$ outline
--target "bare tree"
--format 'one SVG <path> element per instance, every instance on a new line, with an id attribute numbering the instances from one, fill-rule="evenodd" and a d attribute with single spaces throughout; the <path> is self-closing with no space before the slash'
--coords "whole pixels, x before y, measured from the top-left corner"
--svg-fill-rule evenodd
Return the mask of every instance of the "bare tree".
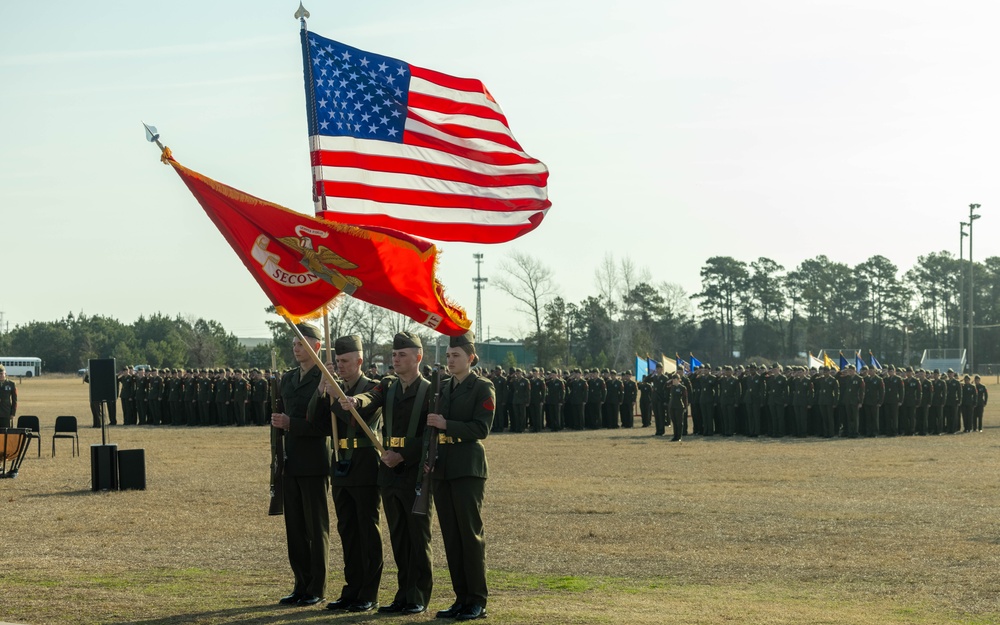
<path id="1" fill-rule="evenodd" d="M 545 266 L 536 258 L 522 252 L 513 252 L 499 264 L 501 275 L 491 280 L 497 288 L 511 297 L 518 303 L 517 309 L 531 317 L 535 331 L 534 339 L 537 343 L 539 363 L 544 366 L 549 358 L 547 341 L 543 328 L 545 306 L 558 292 L 551 269 Z"/>

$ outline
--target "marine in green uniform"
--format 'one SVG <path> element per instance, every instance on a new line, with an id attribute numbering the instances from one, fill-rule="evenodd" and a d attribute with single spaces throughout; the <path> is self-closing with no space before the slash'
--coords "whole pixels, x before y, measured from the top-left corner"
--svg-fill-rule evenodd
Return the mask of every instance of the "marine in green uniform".
<path id="1" fill-rule="evenodd" d="M 663 383 L 662 389 L 666 398 L 667 410 L 672 424 L 673 434 L 671 441 L 678 442 L 682 440 L 684 431 L 688 405 L 688 390 L 686 385 L 682 382 L 680 374 L 675 372 Z"/>
<path id="2" fill-rule="evenodd" d="M 566 387 L 565 383 L 556 370 L 549 370 L 547 375 L 546 386 L 545 404 L 544 404 L 547 427 L 552 431 L 559 431 L 563 429 L 563 407 L 566 397 Z"/>
<path id="3" fill-rule="evenodd" d="M 508 379 L 504 374 L 503 367 L 497 366 L 490 378 L 494 385 L 496 390 L 497 404 L 497 410 L 492 429 L 493 432 L 503 432 L 508 426 L 504 417 L 504 412 L 503 407 L 507 406 L 508 394 Z"/>
<path id="4" fill-rule="evenodd" d="M 605 381 L 607 393 L 603 408 L 604 414 L 604 422 L 603 424 L 605 428 L 614 429 L 619 427 L 619 415 L 622 403 L 624 399 L 624 386 L 616 370 L 610 370 L 607 374 Z"/>
<path id="5" fill-rule="evenodd" d="M 718 383 L 718 402 L 721 415 L 721 435 L 726 436 L 733 436 L 735 431 L 736 415 L 737 408 L 742 398 L 742 391 L 740 380 L 736 377 L 734 369 L 729 365 L 723 368 L 723 374 Z"/>
<path id="6" fill-rule="evenodd" d="M 973 421 L 976 403 L 977 403 L 977 392 L 970 376 L 966 374 L 963 379 L 962 384 L 962 398 L 961 402 L 962 430 L 965 434 L 973 431 Z"/>
<path id="7" fill-rule="evenodd" d="M 585 414 L 585 408 L 589 392 L 589 386 L 586 379 L 582 378 L 582 371 L 578 368 L 573 368 L 570 380 L 567 385 L 568 389 L 567 404 L 568 410 L 566 424 L 567 429 L 579 430 L 583 429 Z"/>
<path id="8" fill-rule="evenodd" d="M 649 381 L 650 377 L 647 373 L 637 385 L 638 393 L 639 408 L 642 427 L 649 427 L 652 421 L 652 386 Z"/>
<path id="9" fill-rule="evenodd" d="M 135 401 L 135 377 L 131 367 L 124 367 L 122 371 L 119 375 L 120 391 L 120 398 L 122 406 L 123 422 L 125 425 L 136 424 Z"/>
<path id="10" fill-rule="evenodd" d="M 768 434 L 773 437 L 783 437 L 785 433 L 785 411 L 789 401 L 790 395 L 787 377 L 783 373 L 781 365 L 774 365 L 767 381 L 769 414 Z"/>
<path id="11" fill-rule="evenodd" d="M 864 435 L 870 437 L 875 437 L 879 432 L 879 424 L 878 420 L 880 407 L 884 401 L 885 390 L 883 382 L 867 364 L 863 368 L 865 383 L 865 392 L 863 406 L 865 419 L 864 426 Z"/>
<path id="12" fill-rule="evenodd" d="M 382 542 L 380 529 L 379 456 L 373 445 L 346 407 L 350 402 L 334 403 L 333 414 L 337 420 L 339 460 L 333 468 L 331 483 L 333 501 L 337 519 L 337 530 L 341 540 L 344 566 L 344 584 L 338 599 L 328 604 L 326 609 L 359 612 L 370 611 L 378 606 L 377 599 L 383 567 Z M 352 396 L 368 392 L 376 387 L 376 383 L 362 374 L 363 348 L 360 335 L 338 337 L 334 343 L 336 369 L 345 395 Z M 377 431 L 381 418 L 381 407 L 369 405 L 359 412 L 371 430 Z"/>
<path id="13" fill-rule="evenodd" d="M 385 376 L 371 391 L 341 400 L 342 407 L 353 404 L 360 412 L 381 408 L 383 420 L 383 438 L 386 450 L 379 465 L 378 480 L 397 572 L 397 589 L 391 603 L 379 608 L 380 613 L 418 614 L 424 611 L 430 598 L 433 584 L 430 515 L 413 514 L 416 486 L 422 477 L 423 438 L 428 414 L 436 391 L 420 373 L 420 364 L 423 358 L 422 341 L 415 333 L 403 332 L 394 335 L 392 357 L 395 377 Z"/>
<path id="14" fill-rule="evenodd" d="M 136 370 L 135 381 L 135 406 L 137 418 L 137 424 L 142 425 L 146 425 L 149 423 L 148 404 L 147 400 L 149 379 L 146 374 L 146 370 L 141 368 Z"/>
<path id="15" fill-rule="evenodd" d="M 510 433 L 523 433 L 527 424 L 527 407 L 530 401 L 531 395 L 530 381 L 525 377 L 524 372 L 517 367 L 509 381 L 509 387 L 511 398 L 512 410 L 510 420 Z"/>
<path id="16" fill-rule="evenodd" d="M 453 377 L 442 393 L 440 413 L 429 413 L 427 424 L 442 431 L 437 461 L 434 468 L 434 498 L 455 598 L 452 606 L 437 613 L 437 617 L 471 620 L 485 617 L 488 593 L 486 581 L 485 540 L 482 507 L 488 470 L 483 440 L 490 432 L 495 409 L 495 392 L 492 382 L 473 373 L 470 368 L 478 362 L 472 331 L 450 339 L 446 363 Z"/>
<path id="17" fill-rule="evenodd" d="M 11 428 L 17 409 L 17 391 L 16 384 L 12 381 L 8 379 L 4 366 L 0 364 L 0 428 Z"/>
<path id="18" fill-rule="evenodd" d="M 885 395 L 883 405 L 883 416 L 882 433 L 887 436 L 896 436 L 899 432 L 899 409 L 905 397 L 905 384 L 903 378 L 898 375 L 894 366 L 890 365 L 887 369 L 888 375 L 885 379 Z"/>
<path id="19" fill-rule="evenodd" d="M 962 400 L 962 386 L 955 372 L 950 368 L 947 373 L 945 403 L 945 416 L 946 418 L 945 431 L 950 434 L 958 433 L 960 425 L 959 418 L 959 413 Z"/>
<path id="20" fill-rule="evenodd" d="M 289 560 L 294 576 L 293 592 L 279 600 L 280 604 L 306 606 L 318 604 L 326 594 L 326 582 L 329 563 L 329 512 L 327 491 L 331 466 L 329 438 L 331 428 L 329 400 L 317 392 L 322 375 L 319 367 L 315 366 L 306 346 L 296 337 L 293 341 L 293 357 L 299 366 L 286 372 L 281 378 L 280 389 L 284 412 L 271 414 L 271 425 L 284 431 L 285 464 L 282 478 L 284 517 Z M 300 324 L 299 328 L 308 344 L 317 352 L 321 344 L 319 329 L 307 324 Z"/>
<path id="21" fill-rule="evenodd" d="M 839 402 L 840 396 L 840 387 L 832 369 L 824 366 L 820 368 L 821 375 L 816 382 L 816 399 L 820 412 L 820 435 L 825 438 L 832 438 L 835 434 L 835 424 L 834 411 Z"/>
<path id="22" fill-rule="evenodd" d="M 232 402 L 233 409 L 237 426 L 245 426 L 247 422 L 247 409 L 250 393 L 250 385 L 242 369 L 236 371 L 232 380 L 232 387 L 233 391 Z"/>
<path id="23" fill-rule="evenodd" d="M 853 365 L 848 365 L 845 375 L 841 382 L 841 403 L 845 408 L 845 436 L 856 439 L 859 435 L 859 411 L 864 402 L 865 390 L 865 383 L 857 373 Z"/>
<path id="24" fill-rule="evenodd" d="M 930 417 L 934 393 L 933 388 L 933 383 L 929 376 L 927 371 L 919 368 L 917 376 L 921 383 L 921 401 L 920 405 L 917 409 L 917 430 L 920 435 L 928 435 L 931 431 L 932 426 Z"/>
<path id="25" fill-rule="evenodd" d="M 542 370 L 538 368 L 533 368 L 530 379 L 530 399 L 528 409 L 528 423 L 532 432 L 541 432 L 543 427 L 543 407 L 547 390 L 546 384 L 542 374 Z"/>
<path id="26" fill-rule="evenodd" d="M 619 415 L 622 428 L 632 428 L 634 424 L 634 420 L 635 406 L 638 394 L 638 386 L 636 382 L 633 378 L 633 374 L 631 370 L 627 370 L 622 375 L 622 402 L 619 408 Z"/>
<path id="27" fill-rule="evenodd" d="M 988 390 L 981 382 L 981 377 L 977 374 L 974 379 L 977 392 L 977 401 L 974 416 L 974 424 L 973 431 L 983 432 L 983 417 L 984 409 L 988 402 Z"/>

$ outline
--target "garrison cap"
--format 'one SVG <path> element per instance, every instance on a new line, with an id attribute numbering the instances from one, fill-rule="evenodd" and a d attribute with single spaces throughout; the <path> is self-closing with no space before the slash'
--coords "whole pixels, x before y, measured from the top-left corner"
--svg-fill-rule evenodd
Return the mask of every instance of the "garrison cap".
<path id="1" fill-rule="evenodd" d="M 303 336 L 319 341 L 322 341 L 322 335 L 317 327 L 311 324 L 305 323 L 295 324 Z"/>
<path id="2" fill-rule="evenodd" d="M 4 365 L 0 364 L 0 372 L 5 372 L 5 369 Z"/>
<path id="3" fill-rule="evenodd" d="M 632 376 L 633 374 L 631 370 L 627 370 L 622 374 L 628 376 Z"/>
<path id="4" fill-rule="evenodd" d="M 947 373 L 952 374 L 950 373 L 954 373 L 954 370 L 951 368 L 950 367 L 947 371 Z"/>
<path id="5" fill-rule="evenodd" d="M 611 375 L 618 375 L 617 371 L 612 369 L 610 372 Z"/>
<path id="6" fill-rule="evenodd" d="M 411 332 L 398 332 L 393 339 L 393 349 L 395 350 L 409 348 L 422 348 L 422 342 L 419 336 Z"/>
<path id="7" fill-rule="evenodd" d="M 334 352 L 338 355 L 355 352 L 359 352 L 363 351 L 361 335 L 351 335 L 337 338 L 334 344 Z"/>
<path id="8" fill-rule="evenodd" d="M 939 374 L 941 373 L 939 368 L 935 368 L 933 371 L 934 374 Z M 912 368 L 911 366 L 909 370 L 912 370 Z"/>
<path id="9" fill-rule="evenodd" d="M 454 348 L 472 344 L 474 347 L 475 339 L 474 332 L 470 330 L 464 334 L 450 337 L 449 344 L 449 348 Z"/>

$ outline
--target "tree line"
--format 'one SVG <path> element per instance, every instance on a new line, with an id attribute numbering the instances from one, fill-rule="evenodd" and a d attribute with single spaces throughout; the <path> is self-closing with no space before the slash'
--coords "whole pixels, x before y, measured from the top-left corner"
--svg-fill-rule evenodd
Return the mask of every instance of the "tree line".
<path id="1" fill-rule="evenodd" d="M 87 366 L 89 359 L 115 357 L 118 366 L 145 364 L 158 368 L 271 367 L 271 345 L 263 345 L 249 349 L 242 346 L 236 336 L 227 332 L 217 321 L 176 316 L 172 318 L 159 313 L 139 317 L 134 323 L 126 324 L 111 317 L 69 313 L 66 317 L 53 321 L 34 321 L 17 327 L 0 336 L 0 355 L 41 357 L 44 372 L 74 372 Z"/>
<path id="2" fill-rule="evenodd" d="M 924 348 L 957 348 L 963 309 L 968 317 L 969 264 L 944 251 L 920 256 L 913 267 L 903 272 L 884 256 L 876 255 L 853 267 L 819 254 L 789 270 L 766 256 L 748 262 L 724 255 L 707 258 L 700 272 L 702 289 L 691 295 L 674 283 L 654 280 L 650 271 L 627 257 L 604 256 L 594 273 L 594 292 L 574 302 L 560 294 L 553 271 L 528 254 L 516 252 L 505 258 L 489 284 L 507 295 L 529 324 L 519 337 L 536 357 L 536 363 L 515 363 L 509 354 L 499 363 L 483 364 L 632 368 L 635 354 L 655 356 L 694 353 L 704 362 L 729 365 L 758 359 L 790 362 L 819 349 L 859 348 L 872 351 L 882 363 L 917 364 Z M 126 324 L 109 317 L 69 313 L 63 320 L 31 322 L 0 335 L 0 354 L 42 357 L 45 371 L 72 372 L 86 366 L 89 358 L 114 357 L 122 364 L 147 364 L 158 367 L 270 367 L 273 345 L 279 369 L 290 365 L 291 330 L 278 318 L 268 321 L 273 343 L 246 348 L 217 321 L 157 313 Z M 417 331 L 430 351 L 438 335 L 404 316 L 344 296 L 331 308 L 331 335 L 361 334 L 369 364 L 382 355 L 387 365 L 392 336 L 399 331 Z M 975 363 L 1000 363 L 1000 256 L 975 263 Z"/>
<path id="3" fill-rule="evenodd" d="M 822 349 L 859 348 L 874 353 L 880 362 L 917 365 L 924 348 L 958 348 L 962 314 L 969 316 L 970 263 L 943 251 L 920 256 L 914 266 L 904 272 L 882 255 L 875 255 L 853 267 L 819 254 L 789 270 L 766 256 L 748 262 L 728 256 L 708 257 L 700 272 L 701 290 L 688 296 L 677 284 L 653 281 L 651 272 L 630 260 L 607 255 L 595 270 L 594 293 L 576 302 L 567 302 L 559 293 L 553 272 L 529 254 L 513 253 L 501 263 L 501 275 L 491 283 L 510 296 L 531 325 L 525 336 L 543 366 L 587 366 L 631 368 L 635 354 L 652 356 L 694 353 L 704 362 L 731 364 L 755 360 L 793 361 Z M 975 364 L 1000 362 L 1000 256 L 974 263 Z"/>

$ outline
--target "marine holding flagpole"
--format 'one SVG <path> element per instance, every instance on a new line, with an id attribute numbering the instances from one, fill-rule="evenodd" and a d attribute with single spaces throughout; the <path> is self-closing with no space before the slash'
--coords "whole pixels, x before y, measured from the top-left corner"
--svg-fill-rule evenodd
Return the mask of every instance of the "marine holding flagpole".
<path id="1" fill-rule="evenodd" d="M 271 414 L 271 426 L 285 431 L 285 453 L 284 472 L 282 476 L 284 516 L 289 562 L 294 576 L 293 591 L 278 602 L 284 605 L 311 606 L 321 602 L 326 594 L 327 573 L 329 566 L 329 511 L 327 495 L 331 466 L 329 437 L 331 433 L 330 401 L 317 392 L 322 375 L 320 367 L 315 364 L 310 349 L 314 352 L 321 347 L 321 334 L 318 328 L 308 324 L 298 324 L 301 335 L 293 340 L 293 357 L 299 366 L 286 372 L 282 377 L 280 388 L 285 412 Z"/>
<path id="2" fill-rule="evenodd" d="M 474 334 L 470 331 L 463 335 L 451 337 L 446 355 L 448 369 L 452 377 L 442 390 L 441 411 L 427 415 L 427 427 L 440 430 L 438 456 L 432 473 L 434 480 L 434 502 L 443 539 L 455 600 L 451 607 L 437 612 L 437 617 L 471 620 L 485 617 L 488 593 L 486 581 L 485 538 L 482 510 L 487 474 L 487 461 L 482 441 L 490 432 L 495 410 L 495 388 L 490 380 L 471 371 L 478 361 Z"/>

